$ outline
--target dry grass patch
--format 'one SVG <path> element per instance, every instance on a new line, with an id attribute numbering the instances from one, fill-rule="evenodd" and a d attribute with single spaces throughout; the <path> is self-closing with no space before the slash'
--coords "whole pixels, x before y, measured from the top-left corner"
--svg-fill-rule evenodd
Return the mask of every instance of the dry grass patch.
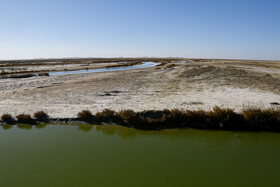
<path id="1" fill-rule="evenodd" d="M 122 110 L 116 114 L 118 117 L 122 119 L 124 123 L 129 124 L 136 124 L 138 121 L 138 117 L 137 113 L 132 110 Z"/>
<path id="2" fill-rule="evenodd" d="M 166 66 L 168 68 L 172 68 L 176 66 L 175 64 L 170 64 Z"/>
<path id="3" fill-rule="evenodd" d="M 97 112 L 95 115 L 95 116 L 98 121 L 109 122 L 115 122 L 119 121 L 119 117 L 117 116 L 115 111 L 109 109 L 105 109 L 101 112 Z"/>
<path id="4" fill-rule="evenodd" d="M 49 120 L 49 115 L 43 111 L 37 111 L 39 112 L 35 112 L 33 116 L 36 120 L 40 121 L 45 122 Z"/>
<path id="5" fill-rule="evenodd" d="M 13 123 L 14 121 L 13 117 L 9 114 L 4 114 L 1 116 L 1 120 L 6 123 L 9 124 Z"/>
<path id="6" fill-rule="evenodd" d="M 80 119 L 84 121 L 89 121 L 93 120 L 93 116 L 91 112 L 92 111 L 86 110 L 84 110 L 80 112 L 77 114 L 78 119 Z"/>
<path id="7" fill-rule="evenodd" d="M 17 120 L 18 123 L 27 124 L 33 124 L 34 123 L 34 119 L 32 119 L 32 117 L 28 114 L 20 114 L 16 116 Z"/>
<path id="8" fill-rule="evenodd" d="M 140 61 L 136 61 L 132 62 L 122 63 L 114 65 L 109 65 L 105 67 L 107 68 L 122 67 L 131 66 L 142 64 L 142 62 Z"/>
<path id="9" fill-rule="evenodd" d="M 257 130 L 269 129 L 280 130 L 280 110 L 272 109 L 274 108 L 262 110 L 257 108 L 249 108 L 244 110 L 243 110 L 242 114 L 247 123 L 248 127 L 248 128 L 252 129 Z"/>

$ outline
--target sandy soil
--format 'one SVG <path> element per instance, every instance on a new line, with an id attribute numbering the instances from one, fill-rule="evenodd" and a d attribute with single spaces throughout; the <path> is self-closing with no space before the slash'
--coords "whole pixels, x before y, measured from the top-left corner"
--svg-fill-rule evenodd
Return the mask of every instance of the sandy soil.
<path id="1" fill-rule="evenodd" d="M 152 68 L 134 70 L 99 73 L 35 77 L 19 79 L 0 79 L 0 115 L 4 113 L 9 113 L 15 115 L 22 113 L 32 114 L 36 111 L 43 110 L 47 112 L 51 117 L 75 117 L 78 112 L 84 109 L 88 109 L 95 113 L 105 108 L 116 110 L 127 109 L 132 109 L 136 111 L 179 108 L 188 109 L 202 109 L 209 110 L 215 105 L 234 109 L 236 111 L 240 111 L 246 106 L 271 107 L 270 103 L 275 102 L 280 103 L 280 62 L 274 61 L 250 61 L 228 60 L 194 60 L 187 59 L 182 61 L 171 62 L 177 66 L 171 68 L 167 68 L 168 64 Z"/>

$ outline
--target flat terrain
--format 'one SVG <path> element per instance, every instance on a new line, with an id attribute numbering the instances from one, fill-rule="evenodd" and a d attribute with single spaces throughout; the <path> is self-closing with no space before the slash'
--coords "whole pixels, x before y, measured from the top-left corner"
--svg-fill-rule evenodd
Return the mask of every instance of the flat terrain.
<path id="1" fill-rule="evenodd" d="M 94 112 L 100 111 L 106 108 L 112 109 L 117 111 L 123 109 L 132 109 L 136 111 L 179 108 L 188 109 L 202 109 L 209 110 L 216 106 L 231 108 L 236 111 L 240 111 L 247 106 L 268 107 L 275 106 L 270 103 L 280 103 L 280 61 L 219 60 L 211 59 L 73 59 L 58 60 L 6 61 L 0 62 L 0 66 L 3 74 L 7 73 L 12 74 L 21 74 L 33 72 L 49 72 L 56 71 L 99 68 L 117 65 L 124 62 L 147 61 L 165 62 L 160 65 L 152 68 L 99 73 L 78 74 L 72 75 L 38 76 L 28 78 L 6 79 L 0 79 L 0 114 L 7 113 L 14 115 L 21 113 L 33 114 L 35 111 L 44 110 L 52 117 L 75 117 L 78 112 L 84 109 L 88 109 Z"/>

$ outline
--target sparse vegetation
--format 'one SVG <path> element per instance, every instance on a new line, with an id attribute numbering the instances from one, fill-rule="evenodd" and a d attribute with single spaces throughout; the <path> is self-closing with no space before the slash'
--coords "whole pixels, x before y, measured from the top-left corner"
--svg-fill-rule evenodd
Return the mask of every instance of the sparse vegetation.
<path id="1" fill-rule="evenodd" d="M 35 112 L 33 116 L 36 120 L 43 122 L 44 122 L 48 121 L 49 117 L 48 114 L 43 111 L 37 111 L 39 112 Z"/>
<path id="2" fill-rule="evenodd" d="M 123 123 L 128 125 L 131 124 L 137 124 L 139 120 L 139 118 L 137 114 L 137 113 L 132 110 L 122 110 L 116 114 L 120 120 L 121 118 Z"/>
<path id="3" fill-rule="evenodd" d="M 138 65 L 142 63 L 141 61 L 133 61 L 133 62 L 119 63 L 120 64 L 110 65 L 106 66 L 106 68 L 122 67 L 131 66 Z"/>
<path id="4" fill-rule="evenodd" d="M 246 120 L 247 124 L 246 124 L 248 129 L 259 130 L 275 130 L 279 131 L 280 129 L 280 113 L 278 110 L 272 109 L 267 109 L 263 110 L 255 108 L 248 108 L 250 109 L 245 109 L 243 112 L 244 119 Z"/>
<path id="5" fill-rule="evenodd" d="M 119 121 L 119 120 L 118 116 L 117 116 L 115 111 L 109 109 L 105 109 L 101 112 L 97 112 L 95 116 L 97 120 L 101 122 L 101 121 L 104 122 L 115 122 Z"/>
<path id="6" fill-rule="evenodd" d="M 201 62 L 205 59 L 191 59 L 195 62 Z"/>
<path id="7" fill-rule="evenodd" d="M 159 62 L 161 63 L 156 66 L 158 67 L 159 66 L 163 66 L 169 63 L 165 61 L 162 62 Z"/>
<path id="8" fill-rule="evenodd" d="M 86 110 L 84 110 L 80 112 L 77 114 L 78 119 L 85 121 L 92 121 L 93 120 L 93 116 L 91 112 L 92 111 Z"/>
<path id="9" fill-rule="evenodd" d="M 34 122 L 34 121 L 30 115 L 28 114 L 20 114 L 16 116 L 17 120 L 18 123 L 27 124 L 33 124 Z"/>
<path id="10" fill-rule="evenodd" d="M 222 109 L 216 106 L 217 107 L 214 107 L 212 111 L 208 112 L 208 114 L 210 117 L 210 122 L 212 125 L 211 129 L 212 128 L 214 129 L 223 128 L 229 130 L 237 130 L 241 128 L 242 127 L 238 126 L 239 124 L 243 123 L 241 115 L 236 113 L 231 109 Z"/>
<path id="11" fill-rule="evenodd" d="M 20 74 L 10 75 L 9 78 L 29 78 L 35 76 L 35 74 L 28 73 L 26 74 Z"/>
<path id="12" fill-rule="evenodd" d="M 45 72 L 41 73 L 39 73 L 38 76 L 49 76 L 49 73 Z"/>
<path id="13" fill-rule="evenodd" d="M 177 128 L 211 129 L 216 130 L 235 130 L 258 131 L 280 131 L 280 110 L 271 108 L 271 109 L 245 108 L 241 113 L 237 113 L 230 109 L 223 109 L 216 106 L 212 111 L 208 111 L 200 110 L 194 111 L 179 109 L 173 109 L 171 110 L 167 109 L 160 111 L 153 111 L 155 110 L 148 111 L 136 112 L 132 110 L 122 110 L 118 112 L 108 109 L 96 113 L 95 116 L 88 110 L 84 110 L 78 113 L 77 119 L 87 122 L 100 124 L 105 123 L 112 123 L 123 126 L 132 127 L 139 129 L 150 130 L 155 130 Z M 33 124 L 34 122 L 30 115 L 25 114 L 16 115 L 17 123 L 24 124 Z M 42 111 L 34 113 L 34 118 L 40 121 L 48 119 L 48 115 Z M 0 117 L 6 123 L 12 121 L 12 116 L 8 114 L 5 114 Z M 61 123 L 58 119 L 55 123 Z"/>
<path id="14" fill-rule="evenodd" d="M 195 111 L 174 109 L 170 110 L 166 109 L 162 111 L 153 111 L 135 112 L 132 110 L 122 110 L 118 112 L 106 109 L 96 114 L 99 121 L 106 122 L 111 122 L 126 126 L 142 129 L 156 129 L 179 128 L 213 129 L 234 130 L 247 130 L 252 131 L 261 130 L 276 131 L 280 131 L 280 111 L 273 109 L 257 110 L 253 109 L 249 109 L 245 110 L 241 113 L 237 113 L 230 109 L 223 109 L 216 106 L 212 111 L 208 111 L 200 110 Z"/>
<path id="15" fill-rule="evenodd" d="M 13 117 L 9 114 L 4 114 L 1 116 L 1 120 L 8 124 L 12 124 L 14 121 Z"/>
<path id="16" fill-rule="evenodd" d="M 175 64 L 170 64 L 166 66 L 168 68 L 172 68 L 176 66 Z"/>

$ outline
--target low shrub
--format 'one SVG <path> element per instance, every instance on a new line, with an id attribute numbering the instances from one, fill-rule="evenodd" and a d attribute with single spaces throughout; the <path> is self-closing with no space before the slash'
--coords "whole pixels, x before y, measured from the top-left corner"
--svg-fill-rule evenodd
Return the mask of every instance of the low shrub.
<path id="1" fill-rule="evenodd" d="M 41 73 L 39 73 L 38 76 L 49 76 L 49 73 L 45 72 Z"/>
<path id="2" fill-rule="evenodd" d="M 210 111 L 199 110 L 195 111 L 179 109 L 149 110 L 140 112 L 136 112 L 132 110 L 122 110 L 118 112 L 108 109 L 98 112 L 93 116 L 89 110 L 84 110 L 78 113 L 77 117 L 82 120 L 88 122 L 94 121 L 99 123 L 104 122 L 115 123 L 119 125 L 137 128 L 138 129 L 149 130 L 153 130 L 177 128 L 211 129 L 238 130 L 247 130 L 251 131 L 256 130 L 280 131 L 280 110 L 272 108 L 270 109 L 246 108 L 240 113 L 236 113 L 231 109 L 224 109 L 216 106 Z M 35 122 L 30 115 L 25 114 L 21 114 L 16 116 L 18 122 L 21 128 L 30 128 L 30 126 L 21 126 L 24 124 L 32 124 Z M 34 118 L 41 121 L 48 119 L 48 115 L 42 111 L 34 113 Z M 5 114 L 0 117 L 6 123 L 12 122 L 14 118 L 9 114 Z"/>
<path id="3" fill-rule="evenodd" d="M 203 59 L 191 59 L 195 62 L 199 62 L 203 61 Z"/>
<path id="4" fill-rule="evenodd" d="M 97 112 L 95 115 L 95 116 L 98 121 L 111 122 L 119 122 L 120 120 L 118 116 L 117 116 L 115 111 L 109 109 L 105 109 L 101 112 Z"/>
<path id="5" fill-rule="evenodd" d="M 44 122 L 48 121 L 49 117 L 48 114 L 43 111 L 37 111 L 39 112 L 35 112 L 33 116 L 36 120 Z"/>
<path id="6" fill-rule="evenodd" d="M 186 113 L 186 122 L 188 127 L 200 129 L 208 129 L 209 127 L 208 122 L 209 124 L 209 119 L 206 111 L 202 110 L 193 111 L 187 110 Z"/>
<path id="7" fill-rule="evenodd" d="M 137 123 L 138 122 L 138 118 L 137 113 L 136 113 L 132 110 L 122 110 L 115 115 L 120 118 L 125 124 L 129 124 L 132 125 Z"/>
<path id="8" fill-rule="evenodd" d="M 26 114 L 20 114 L 16 116 L 18 123 L 29 124 L 33 124 L 34 122 L 34 121 L 30 115 Z"/>
<path id="9" fill-rule="evenodd" d="M 77 117 L 81 120 L 85 121 L 89 121 L 93 120 L 93 116 L 91 112 L 92 111 L 86 110 L 84 110 L 80 112 L 77 114 Z"/>
<path id="10" fill-rule="evenodd" d="M 156 66 L 163 66 L 167 64 L 167 62 L 163 61 L 164 62 L 159 62 L 161 63 Z"/>
<path id="11" fill-rule="evenodd" d="M 29 78 L 35 76 L 35 74 L 29 73 L 25 74 L 20 74 L 10 75 L 10 78 Z"/>
<path id="12" fill-rule="evenodd" d="M 240 114 L 235 113 L 232 109 L 223 109 L 217 106 L 215 106 L 212 111 L 208 112 L 209 124 L 210 122 L 209 126 L 211 129 L 215 129 L 222 128 L 230 130 L 241 129 L 242 127 L 243 121 Z"/>
<path id="13" fill-rule="evenodd" d="M 243 112 L 242 113 L 247 125 L 247 129 L 248 128 L 252 130 L 280 130 L 280 112 L 279 110 L 271 109 L 267 109 L 263 110 L 256 108 L 250 108 L 243 110 Z"/>
<path id="14" fill-rule="evenodd" d="M 106 68 L 110 68 L 121 67 L 132 66 L 137 65 L 142 63 L 142 61 L 132 61 L 134 62 L 121 63 L 113 65 L 107 65 Z"/>
<path id="15" fill-rule="evenodd" d="M 182 127 L 187 125 L 187 118 L 186 114 L 184 110 L 174 109 L 171 110 L 165 109 L 164 108 L 163 113 L 160 122 L 165 128 L 173 128 Z M 155 123 L 155 120 L 152 120 L 153 123 Z"/>
<path id="16" fill-rule="evenodd" d="M 166 66 L 168 68 L 172 68 L 176 66 L 175 64 L 170 64 Z"/>
<path id="17" fill-rule="evenodd" d="M 163 111 L 153 110 L 146 110 L 138 113 L 140 114 L 138 115 L 144 116 L 142 117 L 149 118 L 147 117 L 151 118 L 156 119 L 161 119 L 163 115 Z"/>
<path id="18" fill-rule="evenodd" d="M 10 124 L 14 122 L 14 121 L 13 117 L 9 114 L 4 114 L 1 116 L 1 120 L 8 124 Z"/>

